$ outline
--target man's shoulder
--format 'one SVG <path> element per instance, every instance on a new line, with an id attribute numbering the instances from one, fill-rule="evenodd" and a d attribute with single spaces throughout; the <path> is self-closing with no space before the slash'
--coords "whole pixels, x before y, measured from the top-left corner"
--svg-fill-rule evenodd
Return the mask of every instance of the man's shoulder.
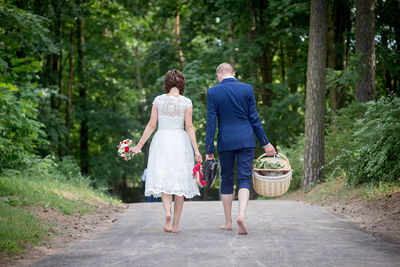
<path id="1" fill-rule="evenodd" d="M 212 93 L 218 89 L 219 88 L 221 88 L 229 84 L 231 86 L 235 86 L 245 88 L 249 90 L 253 90 L 253 86 L 251 84 L 245 83 L 236 80 L 228 83 L 219 83 L 211 87 L 207 90 L 207 93 Z"/>
<path id="2" fill-rule="evenodd" d="M 207 94 L 212 94 L 219 86 L 220 88 L 220 84 L 217 84 L 211 87 L 207 90 Z"/>
<path id="3" fill-rule="evenodd" d="M 236 82 L 237 86 L 241 86 L 247 88 L 247 89 L 251 89 L 254 87 L 250 84 L 238 81 Z"/>

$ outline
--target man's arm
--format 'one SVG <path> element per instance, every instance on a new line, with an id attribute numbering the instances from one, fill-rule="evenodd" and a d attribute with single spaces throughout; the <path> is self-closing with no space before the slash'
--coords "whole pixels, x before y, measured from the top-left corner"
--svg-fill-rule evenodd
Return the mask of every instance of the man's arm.
<path id="1" fill-rule="evenodd" d="M 216 128 L 216 109 L 215 105 L 214 100 L 211 93 L 207 91 L 207 113 L 206 134 L 206 155 L 207 153 L 206 159 L 213 158 L 214 150 L 214 140 Z"/>
<path id="2" fill-rule="evenodd" d="M 250 96 L 249 115 L 249 119 L 251 124 L 253 128 L 253 130 L 260 144 L 263 146 L 266 153 L 271 156 L 275 154 L 276 153 L 274 147 L 270 143 L 265 133 L 259 118 L 257 110 L 256 103 L 253 90 L 251 90 Z"/>

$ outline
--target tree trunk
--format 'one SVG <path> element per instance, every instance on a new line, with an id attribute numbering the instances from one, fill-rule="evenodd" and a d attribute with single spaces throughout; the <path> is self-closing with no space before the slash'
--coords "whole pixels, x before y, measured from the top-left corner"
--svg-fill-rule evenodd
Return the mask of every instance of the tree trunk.
<path id="1" fill-rule="evenodd" d="M 63 124 L 61 123 L 62 119 L 60 115 L 62 100 L 61 96 L 63 95 L 63 79 L 62 75 L 63 71 L 63 56 L 61 43 L 63 30 L 62 32 L 61 16 L 60 12 L 57 12 L 57 24 L 58 42 L 60 46 L 58 57 L 59 58 L 58 71 L 58 83 L 59 93 L 58 91 L 59 96 L 57 100 L 56 107 L 58 111 L 58 113 L 60 117 L 60 124 Z M 58 155 L 60 159 L 62 159 L 64 152 L 63 139 L 62 141 L 63 135 L 59 133 L 58 140 Z M 60 126 L 61 129 L 61 125 Z"/>
<path id="2" fill-rule="evenodd" d="M 329 23 L 327 39 L 328 49 L 328 68 L 332 69 L 332 70 L 336 69 L 336 57 L 334 44 L 335 30 L 332 17 L 335 15 L 331 14 L 328 18 Z M 336 111 L 336 87 L 334 86 L 330 86 L 329 89 L 329 101 L 331 110 L 334 112 Z"/>
<path id="3" fill-rule="evenodd" d="M 74 25 L 72 31 L 71 29 L 70 38 L 70 46 L 69 61 L 69 65 L 68 86 L 67 99 L 66 120 L 67 136 L 66 141 L 66 155 L 70 155 L 71 153 L 70 133 L 71 125 L 71 120 L 72 98 L 72 94 L 73 74 L 73 70 L 74 48 L 75 27 Z"/>
<path id="4" fill-rule="evenodd" d="M 304 174 L 302 182 L 302 189 L 308 188 L 312 185 L 323 180 L 324 148 L 324 132 L 325 110 L 325 88 L 326 68 L 328 9 L 328 0 L 312 0 L 310 11 L 310 29 L 308 50 L 307 73 L 306 104 L 305 137 L 304 170 Z"/>
<path id="5" fill-rule="evenodd" d="M 394 19 L 393 22 L 393 26 L 392 24 L 394 34 L 394 38 L 396 45 L 397 54 L 399 54 L 400 52 L 400 23 L 399 19 Z M 391 92 L 392 92 L 398 96 L 400 96 L 400 92 L 398 89 L 399 85 L 400 71 L 396 71 L 398 72 L 392 72 L 391 76 L 393 81 L 393 84 L 390 80 L 391 85 L 392 84 L 391 88 Z M 393 10 L 399 14 L 400 14 L 400 4 L 398 0 L 396 1 L 385 1 L 385 8 L 387 7 L 386 6 L 392 10 Z M 395 60 L 395 64 L 398 66 L 399 64 L 399 59 Z"/>
<path id="6" fill-rule="evenodd" d="M 272 83 L 272 66 L 273 62 L 274 52 L 272 52 L 268 45 L 264 45 L 263 49 L 263 53 L 260 59 L 260 71 L 263 85 L 269 84 Z M 263 86 L 263 102 L 267 104 L 269 103 L 271 95 L 270 89 Z"/>
<path id="7" fill-rule="evenodd" d="M 135 54 L 136 72 L 136 78 L 135 76 L 137 90 L 140 91 L 142 90 L 141 74 L 140 69 L 140 62 L 139 45 L 139 31 L 136 31 L 136 38 L 137 44 L 135 47 Z"/>
<path id="8" fill-rule="evenodd" d="M 375 32 L 374 28 L 375 26 L 375 19 L 374 15 L 375 7 L 375 0 L 356 0 L 356 18 L 355 37 L 356 43 L 355 45 L 356 53 L 360 54 L 361 68 L 360 67 L 361 79 L 356 83 L 355 94 L 355 100 L 358 102 L 365 102 L 377 99 L 376 98 L 375 71 L 375 42 L 374 38 Z"/>
<path id="9" fill-rule="evenodd" d="M 79 99 L 81 110 L 80 109 L 81 114 L 80 143 L 80 155 L 81 171 L 84 175 L 88 174 L 89 167 L 89 163 L 88 142 L 88 128 L 86 95 L 85 78 L 85 51 L 84 44 L 85 46 L 84 33 L 84 23 L 80 14 L 77 20 L 77 33 L 78 41 L 77 50 L 78 54 L 77 63 L 77 71 L 79 94 Z"/>
<path id="10" fill-rule="evenodd" d="M 334 0 L 332 9 L 329 9 L 333 11 L 329 14 L 328 43 L 328 68 L 336 70 L 341 70 L 345 69 L 346 65 L 346 53 L 347 49 L 346 38 L 345 32 L 351 30 L 351 12 L 349 4 L 344 2 L 341 0 Z M 329 101 L 332 112 L 342 107 L 343 103 L 341 95 L 344 95 L 346 88 L 342 88 L 339 93 L 335 87 L 329 87 Z"/>
<path id="11" fill-rule="evenodd" d="M 52 57 L 52 70 L 50 74 L 52 76 L 51 79 L 51 86 L 52 84 L 55 88 L 58 84 L 58 78 L 57 80 L 58 72 L 58 65 L 59 58 L 57 54 L 53 54 Z M 58 108 L 58 106 L 56 96 L 55 94 L 52 94 L 51 101 L 51 105 L 52 109 L 57 110 Z"/>
<path id="12" fill-rule="evenodd" d="M 234 69 L 235 69 L 235 65 L 234 52 L 232 45 L 233 37 L 233 28 L 232 21 L 230 18 L 228 21 L 228 28 L 229 40 L 228 38 L 230 53 L 230 63 L 233 68 Z"/>
<path id="13" fill-rule="evenodd" d="M 178 54 L 181 70 L 183 70 L 184 65 L 184 61 L 183 52 L 181 47 L 180 32 L 180 0 L 176 0 L 176 10 L 175 19 L 174 32 L 176 41 L 177 51 L 178 49 Z"/>
<path id="14" fill-rule="evenodd" d="M 291 67 L 292 66 L 292 62 L 296 60 L 296 53 L 292 51 L 295 51 L 295 48 L 293 48 L 297 45 L 292 42 L 291 42 L 287 44 L 288 48 L 287 49 L 287 67 L 288 71 Z M 291 93 L 293 94 L 297 92 L 297 84 L 289 74 L 287 78 L 288 80 L 288 85 Z M 296 112 L 295 108 L 294 111 L 295 112 Z"/>
<path id="15" fill-rule="evenodd" d="M 274 53 L 271 52 L 267 45 L 266 44 L 263 48 L 263 53 L 260 60 L 260 70 L 262 78 L 263 84 L 272 83 L 272 66 Z"/>
<path id="16" fill-rule="evenodd" d="M 251 26 L 248 32 L 248 45 L 251 46 L 252 46 L 253 43 L 255 38 L 256 38 L 256 23 L 254 7 L 252 3 L 253 2 L 250 2 L 250 6 L 252 17 Z M 258 83 L 257 69 L 255 65 L 254 59 L 250 57 L 249 59 L 250 71 L 250 76 L 254 79 L 256 84 Z"/>
<path id="17" fill-rule="evenodd" d="M 335 63 L 336 63 L 335 69 L 340 70 L 345 69 L 346 51 L 346 44 L 347 46 L 346 37 L 346 32 L 351 32 L 352 23 L 351 18 L 351 6 L 344 1 L 340 0 L 335 0 L 334 3 L 333 13 L 332 17 L 334 30 Z"/>
<path id="18" fill-rule="evenodd" d="M 280 59 L 281 75 L 282 82 L 283 84 L 286 78 L 285 67 L 285 55 L 283 45 L 281 41 L 280 44 Z"/>

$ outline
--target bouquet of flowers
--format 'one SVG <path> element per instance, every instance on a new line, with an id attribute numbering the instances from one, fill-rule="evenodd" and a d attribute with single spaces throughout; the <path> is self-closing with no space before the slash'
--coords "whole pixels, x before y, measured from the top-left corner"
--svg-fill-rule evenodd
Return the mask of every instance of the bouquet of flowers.
<path id="1" fill-rule="evenodd" d="M 130 140 L 131 139 L 127 139 L 122 141 L 121 141 L 119 145 L 118 146 L 118 155 L 123 158 L 122 159 L 126 160 L 130 160 L 135 154 L 134 154 L 129 150 L 135 146 L 135 142 Z"/>

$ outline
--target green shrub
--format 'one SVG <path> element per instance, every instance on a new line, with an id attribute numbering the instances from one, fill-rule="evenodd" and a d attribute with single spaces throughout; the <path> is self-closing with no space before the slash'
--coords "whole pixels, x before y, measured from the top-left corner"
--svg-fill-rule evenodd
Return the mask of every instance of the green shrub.
<path id="1" fill-rule="evenodd" d="M 281 147 L 279 147 L 278 151 L 284 154 L 289 159 L 292 169 L 293 173 L 292 174 L 292 180 L 290 186 L 289 191 L 293 191 L 299 188 L 300 188 L 303 174 L 304 152 L 304 137 L 302 134 L 298 139 L 296 143 L 289 148 Z"/>
<path id="2" fill-rule="evenodd" d="M 42 129 L 44 125 L 37 120 L 37 103 L 36 103 L 30 99 L 36 99 L 31 94 L 20 96 L 26 93 L 25 91 L 21 91 L 18 87 L 8 83 L 4 83 L 0 82 L 0 166 L 0 170 L 7 168 L 17 168 L 21 166 L 26 158 L 35 153 L 38 146 L 44 146 L 46 143 L 45 136 L 46 136 Z"/>
<path id="3" fill-rule="evenodd" d="M 399 182 L 400 174 L 400 98 L 383 98 L 375 102 L 370 102 L 362 104 L 354 104 L 339 111 L 334 118 L 334 123 L 326 137 L 325 152 L 326 158 L 325 173 L 329 179 L 339 176 L 344 176 L 349 184 L 354 185 L 365 183 L 378 184 L 381 182 Z"/>
<path id="4" fill-rule="evenodd" d="M 269 105 L 260 105 L 258 108 L 261 121 L 269 139 L 274 144 L 278 144 L 282 146 L 291 146 L 291 144 L 295 143 L 299 134 L 304 131 L 304 116 L 301 114 L 304 112 L 303 97 L 298 93 L 293 94 L 289 92 L 289 88 L 287 86 L 280 84 L 269 84 L 268 86 L 273 95 L 274 102 Z"/>
<path id="5" fill-rule="evenodd" d="M 352 167 L 352 163 L 347 160 L 353 156 L 353 152 L 360 148 L 360 143 L 355 142 L 353 137 L 357 127 L 355 123 L 358 118 L 362 118 L 366 110 L 366 105 L 356 103 L 345 108 L 339 109 L 333 118 L 333 123 L 327 127 L 327 133 L 325 137 L 325 161 L 324 170 L 325 178 L 329 179 L 333 179 L 339 176 L 345 177 L 348 172 Z"/>
<path id="6" fill-rule="evenodd" d="M 364 117 L 358 120 L 356 123 L 357 130 L 354 135 L 355 143 L 362 144 L 359 149 L 354 151 L 353 156 L 348 161 L 354 166 L 350 171 L 349 180 L 352 184 L 367 183 L 377 184 L 380 182 L 400 182 L 400 98 L 383 98 L 375 102 L 370 102 L 366 104 L 367 110 Z"/>

